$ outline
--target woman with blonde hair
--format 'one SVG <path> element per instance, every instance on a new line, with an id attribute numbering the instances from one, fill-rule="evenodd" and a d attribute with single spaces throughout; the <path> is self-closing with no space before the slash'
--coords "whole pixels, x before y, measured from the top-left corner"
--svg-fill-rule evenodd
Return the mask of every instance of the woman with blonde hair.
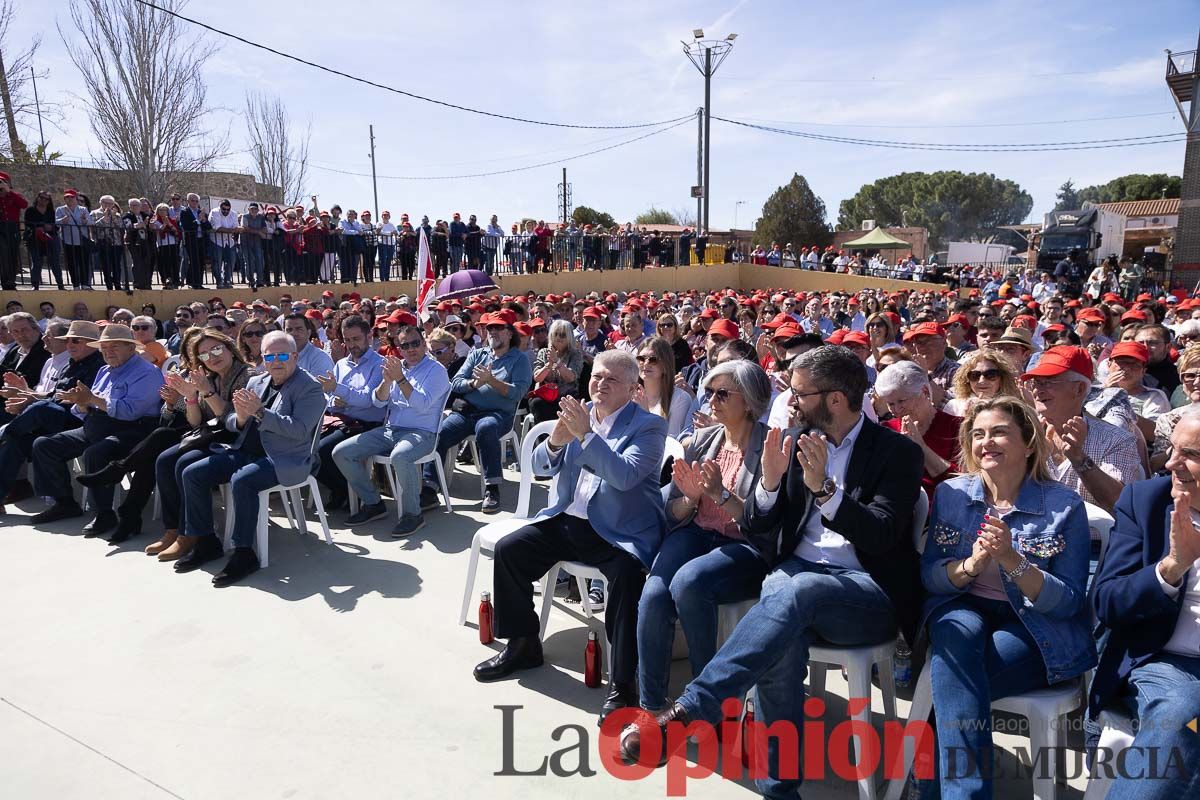
<path id="1" fill-rule="evenodd" d="M 897 337 L 897 328 L 890 315 L 886 312 L 874 312 L 866 319 L 865 331 L 868 335 L 872 352 L 867 362 L 867 366 L 874 366 L 883 348 L 896 343 Z"/>
<path id="2" fill-rule="evenodd" d="M 1017 381 L 1018 375 L 1010 360 L 1003 354 L 993 348 L 985 347 L 969 353 L 961 359 L 960 366 L 953 379 L 953 390 L 954 398 L 948 401 L 944 410 L 956 416 L 965 417 L 971 405 L 979 400 L 1000 396 L 1021 396 Z"/>
<path id="3" fill-rule="evenodd" d="M 692 417 L 697 405 L 695 399 L 688 391 L 677 391 L 675 384 L 676 369 L 672 346 L 662 336 L 654 336 L 643 342 L 635 356 L 639 369 L 639 386 L 633 398 L 642 408 L 667 420 L 668 435 L 679 440 L 692 433 L 693 428 Z"/>
<path id="4" fill-rule="evenodd" d="M 529 412 L 536 422 L 550 421 L 556 418 L 562 395 L 579 396 L 579 377 L 583 368 L 584 358 L 569 322 L 560 318 L 550 325 L 547 346 L 539 350 L 535 356 L 533 368 L 533 380 L 535 387 L 529 400 Z"/>

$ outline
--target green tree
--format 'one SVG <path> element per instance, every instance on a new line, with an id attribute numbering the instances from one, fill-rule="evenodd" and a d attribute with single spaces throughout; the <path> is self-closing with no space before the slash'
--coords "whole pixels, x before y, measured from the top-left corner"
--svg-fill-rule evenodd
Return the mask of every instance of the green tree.
<path id="1" fill-rule="evenodd" d="M 1170 198 L 1177 198 L 1181 196 L 1181 177 L 1160 173 L 1155 174 L 1129 174 L 1114 179 L 1104 184 L 1086 187 L 1078 191 L 1079 202 L 1105 203 Z"/>
<path id="2" fill-rule="evenodd" d="M 601 212 L 586 206 L 577 206 L 573 211 L 572 218 L 576 224 L 581 226 L 586 224 L 599 225 L 609 228 L 617 224 L 613 217 L 609 213 Z"/>
<path id="3" fill-rule="evenodd" d="M 944 249 L 947 242 L 978 239 L 994 235 L 1000 226 L 1021 223 L 1033 207 L 1033 198 L 1016 183 L 987 173 L 964 173 L 957 171 L 941 171 L 932 173 L 914 172 L 891 176 L 863 186 L 855 196 L 840 203 L 838 230 L 857 230 L 863 220 L 872 219 L 878 226 L 914 226 L 927 228 L 933 249 Z"/>
<path id="4" fill-rule="evenodd" d="M 1072 210 L 1081 208 L 1081 200 L 1079 191 L 1074 186 L 1072 180 L 1069 179 L 1060 186 L 1056 194 L 1056 203 L 1054 210 Z"/>
<path id="5" fill-rule="evenodd" d="M 665 224 L 674 225 L 681 224 L 672 212 L 652 206 L 648 210 L 638 215 L 634 218 L 634 223 L 638 225 L 650 225 Z"/>
<path id="6" fill-rule="evenodd" d="M 755 240 L 768 246 L 772 242 L 778 242 L 781 246 L 789 242 L 793 243 L 796 247 L 828 244 L 831 240 L 831 231 L 826 219 L 826 208 L 824 203 L 812 190 L 804 177 L 794 172 L 792 179 L 785 185 L 778 188 L 765 202 L 760 216 L 755 223 Z"/>

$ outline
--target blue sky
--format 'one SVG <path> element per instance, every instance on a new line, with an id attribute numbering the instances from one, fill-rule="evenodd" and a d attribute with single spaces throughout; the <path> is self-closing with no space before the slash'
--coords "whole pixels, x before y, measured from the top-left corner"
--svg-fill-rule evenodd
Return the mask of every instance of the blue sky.
<path id="1" fill-rule="evenodd" d="M 1149 2 L 985 2 L 841 3 L 755 0 L 580 3 L 404 3 L 364 0 L 352 4 L 192 2 L 184 13 L 255 40 L 397 88 L 501 113 L 563 122 L 625 124 L 682 117 L 703 104 L 703 80 L 684 57 L 680 43 L 698 25 L 712 37 L 737 32 L 737 45 L 713 81 L 713 114 L 831 135 L 927 142 L 980 143 L 1046 142 L 1183 132 L 1164 80 L 1165 49 L 1194 49 L 1200 18 L 1195 0 Z M 230 131 L 233 151 L 246 149 L 241 97 L 247 88 L 273 91 L 285 98 L 297 127 L 312 121 L 310 184 L 324 206 L 371 207 L 371 179 L 332 171 L 369 173 L 367 125 L 374 123 L 380 176 L 442 176 L 503 170 L 559 159 L 631 139 L 645 131 L 566 130 L 526 125 L 447 110 L 345 80 L 209 34 L 219 49 L 206 67 L 213 128 Z M 712 228 L 732 225 L 749 226 L 772 191 L 796 172 L 804 174 L 836 222 L 838 204 L 868 182 L 900 172 L 948 169 L 988 172 L 1016 181 L 1033 196 L 1035 217 L 1053 206 L 1056 187 L 1069 177 L 1080 187 L 1132 172 L 1181 173 L 1184 143 L 1090 151 L 1038 153 L 952 153 L 885 149 L 810 141 L 712 122 Z M 632 144 L 566 163 L 575 201 L 628 219 L 650 206 L 696 209 L 688 189 L 696 180 L 696 125 L 689 123 Z M 553 218 L 561 165 L 489 177 L 449 180 L 379 180 L 379 208 L 413 215 L 497 214 L 505 226 L 521 216 Z M 13 41 L 44 31 L 39 66 L 50 70 L 41 95 L 68 104 L 64 131 L 50 131 L 51 147 L 78 158 L 100 155 L 82 111 L 67 93 L 80 87 L 47 12 L 71 32 L 64 4 L 19 6 Z M 249 168 L 245 155 L 221 160 L 228 167 Z"/>

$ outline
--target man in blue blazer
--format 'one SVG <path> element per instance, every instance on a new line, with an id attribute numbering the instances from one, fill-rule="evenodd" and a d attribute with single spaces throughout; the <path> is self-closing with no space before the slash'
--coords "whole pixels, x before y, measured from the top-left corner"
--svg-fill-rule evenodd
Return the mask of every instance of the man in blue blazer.
<path id="1" fill-rule="evenodd" d="M 313 471 L 315 434 L 322 421 L 327 399 L 317 382 L 298 367 L 295 340 L 284 332 L 275 331 L 265 335 L 262 345 L 264 374 L 251 378 L 246 388 L 235 391 L 232 397 L 233 410 L 223 419 L 226 429 L 238 435 L 231 445 L 212 445 L 212 453 L 181 468 L 185 533 L 179 538 L 192 537 L 189 553 L 176 562 L 176 572 L 188 572 L 224 554 L 222 544 L 215 532 L 212 510 L 211 489 L 227 482 L 231 484 L 234 515 L 232 539 L 236 549 L 223 570 L 213 580 L 214 586 L 227 586 L 257 571 L 260 563 L 254 551 L 259 512 L 258 492 L 279 484 L 294 485 L 305 481 Z"/>
<path id="2" fill-rule="evenodd" d="M 538 474 L 559 476 L 553 503 L 524 527 L 500 540 L 494 553 L 495 635 L 509 641 L 503 652 L 475 667 L 475 678 L 490 682 L 543 663 L 538 620 L 532 601 L 532 586 L 558 561 L 575 561 L 598 567 L 610 584 L 605 616 L 606 633 L 612 648 L 612 674 L 600 721 L 612 711 L 637 702 L 636 645 L 637 608 L 645 578 L 666 528 L 659 478 L 666 437 L 666 421 L 633 403 L 639 372 L 634 356 L 620 351 L 606 351 L 596 356 L 589 385 L 592 402 L 588 407 L 571 397 L 563 397 L 555 430 L 533 453 L 534 469 Z"/>
<path id="3" fill-rule="evenodd" d="M 1200 415 L 1190 414 L 1181 418 L 1171 436 L 1172 451 L 1166 466 L 1172 475 L 1131 484 L 1123 490 L 1114 510 L 1115 521 L 1106 555 L 1095 576 L 1092 600 L 1105 640 L 1089 696 L 1089 715 L 1093 718 L 1110 703 L 1121 702 L 1138 716 L 1139 730 L 1124 774 L 1135 775 L 1145 768 L 1148 755 L 1157 750 L 1160 773 L 1170 751 L 1178 748 L 1185 764 L 1192 765 L 1190 775 L 1168 769 L 1158 780 L 1118 780 L 1108 798 L 1173 798 L 1197 796 L 1200 786 L 1200 735 L 1188 727 L 1200 714 L 1200 486 Z"/>

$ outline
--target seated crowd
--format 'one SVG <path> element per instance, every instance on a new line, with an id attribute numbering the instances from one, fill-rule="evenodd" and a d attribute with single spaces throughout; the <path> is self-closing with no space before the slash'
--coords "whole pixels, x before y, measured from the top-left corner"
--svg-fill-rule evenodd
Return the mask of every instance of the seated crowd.
<path id="1" fill-rule="evenodd" d="M 756 688 L 759 716 L 803 729 L 806 670 L 813 645 L 876 645 L 901 637 L 928 660 L 937 736 L 933 788 L 946 798 L 991 796 L 991 701 L 1095 674 L 1088 687 L 1088 717 L 1114 707 L 1139 720 L 1138 747 L 1182 748 L 1185 763 L 1198 764 L 1200 738 L 1185 728 L 1200 712 L 1200 351 L 1200 300 L 1118 296 L 979 299 L 978 292 L 726 292 L 445 298 L 421 313 L 406 298 L 333 298 L 180 305 L 168 321 L 113 308 L 95 322 L 85 306 L 69 321 L 43 303 L 40 320 L 11 304 L 0 323 L 4 410 L 0 415 L 0 498 L 45 498 L 34 526 L 84 515 L 72 483 L 85 486 L 94 514 L 82 530 L 118 544 L 143 533 L 145 507 L 157 489 L 163 529 L 145 551 L 184 574 L 225 554 L 213 515 L 212 490 L 227 485 L 233 552 L 212 583 L 227 586 L 255 572 L 261 490 L 318 480 L 326 509 L 354 527 L 389 515 L 374 469 L 380 456 L 394 469 L 395 537 L 413 535 L 444 498 L 436 466 L 472 439 L 488 515 L 502 508 L 506 438 L 525 418 L 555 423 L 526 466 L 552 483 L 547 505 L 495 548 L 495 633 L 507 646 L 474 669 L 482 682 L 543 664 L 533 586 L 558 561 L 590 564 L 606 577 L 605 628 L 613 651 L 610 681 L 600 720 L 624 707 L 641 707 L 659 723 L 723 720 L 722 702 Z M 760 790 L 770 797 L 794 796 L 803 777 L 781 772 L 780 738 L 771 738 Z M 1200 778 L 1187 774 L 1133 788 L 1120 779 L 1111 797 L 1184 797 Z M 692 679 L 673 700 L 668 681 L 676 622 L 687 640 Z M 1107 551 L 1095 566 L 1088 512 L 1115 517 Z M 722 644 L 717 633 L 720 605 L 757 601 Z M 619 741 L 626 760 L 640 757 L 640 728 L 629 727 Z M 666 460 L 667 439 L 678 441 L 683 459 Z M 128 477 L 128 490 L 114 509 L 114 487 Z M 913 531 L 916 511 L 929 523 Z"/>

